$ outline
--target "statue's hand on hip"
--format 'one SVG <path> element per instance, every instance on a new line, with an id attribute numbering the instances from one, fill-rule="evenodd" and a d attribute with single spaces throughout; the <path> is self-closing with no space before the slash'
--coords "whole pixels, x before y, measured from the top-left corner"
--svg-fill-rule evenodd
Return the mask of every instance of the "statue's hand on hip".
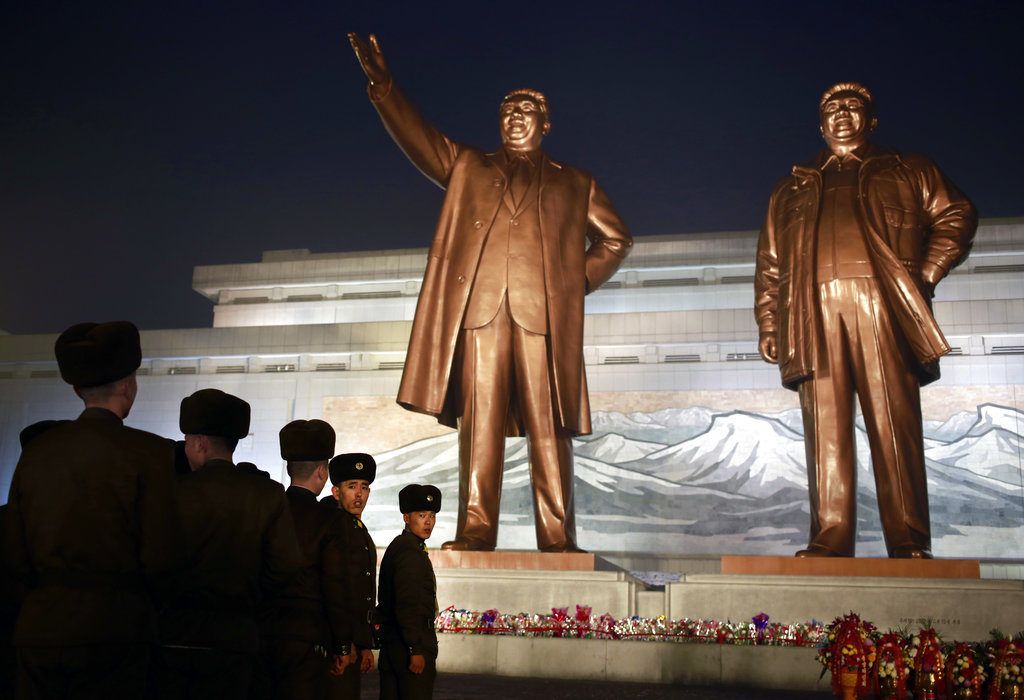
<path id="1" fill-rule="evenodd" d="M 348 37 L 353 50 L 362 68 L 368 79 L 373 92 L 378 95 L 385 94 L 390 87 L 391 81 L 391 76 L 377 39 L 374 34 L 368 34 L 368 42 L 359 37 L 355 32 L 349 32 Z"/>
<path id="2" fill-rule="evenodd" d="M 770 363 L 774 364 L 778 364 L 778 352 L 776 336 L 773 332 L 772 334 L 763 334 L 760 339 L 759 344 L 759 352 L 763 359 Z"/>

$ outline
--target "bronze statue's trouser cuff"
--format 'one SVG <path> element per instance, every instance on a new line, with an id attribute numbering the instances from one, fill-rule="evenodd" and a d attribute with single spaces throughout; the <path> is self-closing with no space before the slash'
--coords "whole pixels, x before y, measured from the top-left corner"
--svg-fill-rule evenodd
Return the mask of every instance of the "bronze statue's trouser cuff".
<path id="1" fill-rule="evenodd" d="M 919 388 L 911 352 L 895 328 L 875 279 L 837 279 L 819 286 L 818 296 L 821 312 L 821 331 L 813 378 L 801 385 L 800 394 L 806 440 L 811 512 L 811 545 L 821 546 L 839 554 L 852 556 L 855 549 L 857 516 L 856 500 L 857 468 L 854 422 L 854 391 L 859 397 L 870 445 L 882 527 L 890 556 L 897 548 L 931 548 Z"/>

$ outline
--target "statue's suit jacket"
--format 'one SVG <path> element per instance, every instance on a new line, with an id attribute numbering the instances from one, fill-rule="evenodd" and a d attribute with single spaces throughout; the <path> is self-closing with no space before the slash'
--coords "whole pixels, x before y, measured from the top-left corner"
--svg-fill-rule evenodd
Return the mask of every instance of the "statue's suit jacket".
<path id="1" fill-rule="evenodd" d="M 930 297 L 924 291 L 923 284 L 934 286 L 969 254 L 977 224 L 977 214 L 971 202 L 949 182 L 928 158 L 871 145 L 859 170 L 858 197 L 859 213 L 874 271 L 893 318 L 898 324 L 918 365 L 912 368 L 923 385 L 938 378 L 938 359 L 950 348 L 932 314 Z M 755 313 L 761 334 L 777 334 L 778 358 L 784 386 L 794 389 L 813 375 L 820 324 L 815 277 L 817 225 L 822 187 L 820 168 L 828 154 L 826 150 L 816 162 L 797 166 L 775 186 L 759 239 L 755 280 Z"/>
<path id="2" fill-rule="evenodd" d="M 402 150 L 426 176 L 447 191 L 435 233 L 419 298 L 397 401 L 405 408 L 435 416 L 442 424 L 457 427 L 452 367 L 465 311 L 488 231 L 501 209 L 508 180 L 500 154 L 487 154 L 449 139 L 427 123 L 395 85 L 383 96 L 372 100 L 390 134 Z M 584 296 L 611 278 L 632 246 L 632 238 L 601 189 L 588 174 L 551 160 L 546 154 L 542 156 L 538 194 L 542 245 L 536 258 L 544 267 L 544 288 L 535 291 L 547 295 L 552 382 L 557 419 L 562 427 L 577 434 L 590 433 L 590 414 L 583 360 Z M 522 434 L 515 420 L 508 421 L 508 435 Z"/>

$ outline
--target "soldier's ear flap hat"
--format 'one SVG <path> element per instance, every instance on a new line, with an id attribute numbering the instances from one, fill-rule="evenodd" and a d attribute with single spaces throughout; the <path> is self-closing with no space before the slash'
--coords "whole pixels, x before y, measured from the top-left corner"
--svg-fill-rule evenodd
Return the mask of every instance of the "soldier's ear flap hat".
<path id="1" fill-rule="evenodd" d="M 126 321 L 102 323 L 79 323 L 65 330 L 56 340 L 54 350 L 62 379 L 69 384 L 86 388 L 108 384 L 130 375 L 138 369 L 141 363 L 141 349 L 139 332 L 135 325 Z"/>
<path id="2" fill-rule="evenodd" d="M 371 455 L 363 453 L 346 453 L 335 456 L 329 463 L 329 469 L 330 481 L 334 486 L 348 480 L 365 480 L 370 483 L 374 482 L 377 466 L 374 459 Z"/>
<path id="3" fill-rule="evenodd" d="M 24 428 L 19 435 L 20 443 L 23 450 L 33 440 L 40 435 L 59 425 L 70 422 L 67 420 L 44 420 L 30 425 Z"/>
<path id="4" fill-rule="evenodd" d="M 399 501 L 400 511 L 404 514 L 415 512 L 428 511 L 439 512 L 441 505 L 441 492 L 436 486 L 429 485 L 410 484 L 399 491 Z"/>
<path id="5" fill-rule="evenodd" d="M 216 389 L 202 389 L 183 399 L 181 403 L 179 425 L 181 432 L 186 435 L 201 435 L 218 436 L 240 440 L 248 435 L 250 420 L 250 405 L 240 398 Z"/>
<path id="6" fill-rule="evenodd" d="M 285 460 L 291 462 L 311 462 L 329 460 L 334 453 L 336 438 L 335 430 L 327 422 L 317 419 L 310 420 L 294 420 L 282 428 L 279 434 L 281 457 Z"/>

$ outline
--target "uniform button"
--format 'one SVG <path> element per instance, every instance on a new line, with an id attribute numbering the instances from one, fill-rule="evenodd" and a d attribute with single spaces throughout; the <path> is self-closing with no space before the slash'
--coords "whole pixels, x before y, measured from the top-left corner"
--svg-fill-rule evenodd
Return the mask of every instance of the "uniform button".
<path id="1" fill-rule="evenodd" d="M 474 222 L 474 226 L 477 230 L 478 229 L 482 228 L 483 223 L 479 220 L 478 220 Z"/>
<path id="2" fill-rule="evenodd" d="M 465 278 L 463 275 L 459 275 L 456 280 L 460 283 L 464 283 L 465 282 Z"/>
<path id="3" fill-rule="evenodd" d="M 493 180 L 493 185 L 496 187 L 500 187 L 503 185 L 503 181 L 499 178 L 497 178 Z"/>
<path id="4" fill-rule="evenodd" d="M 513 226 L 518 226 L 519 224 L 519 220 L 517 219 L 512 219 L 511 223 L 512 223 Z"/>
<path id="5" fill-rule="evenodd" d="M 371 597 L 366 597 L 366 601 L 370 601 L 372 600 Z"/>
<path id="6" fill-rule="evenodd" d="M 367 571 L 366 574 L 366 576 L 371 576 L 371 572 L 369 571 Z"/>

